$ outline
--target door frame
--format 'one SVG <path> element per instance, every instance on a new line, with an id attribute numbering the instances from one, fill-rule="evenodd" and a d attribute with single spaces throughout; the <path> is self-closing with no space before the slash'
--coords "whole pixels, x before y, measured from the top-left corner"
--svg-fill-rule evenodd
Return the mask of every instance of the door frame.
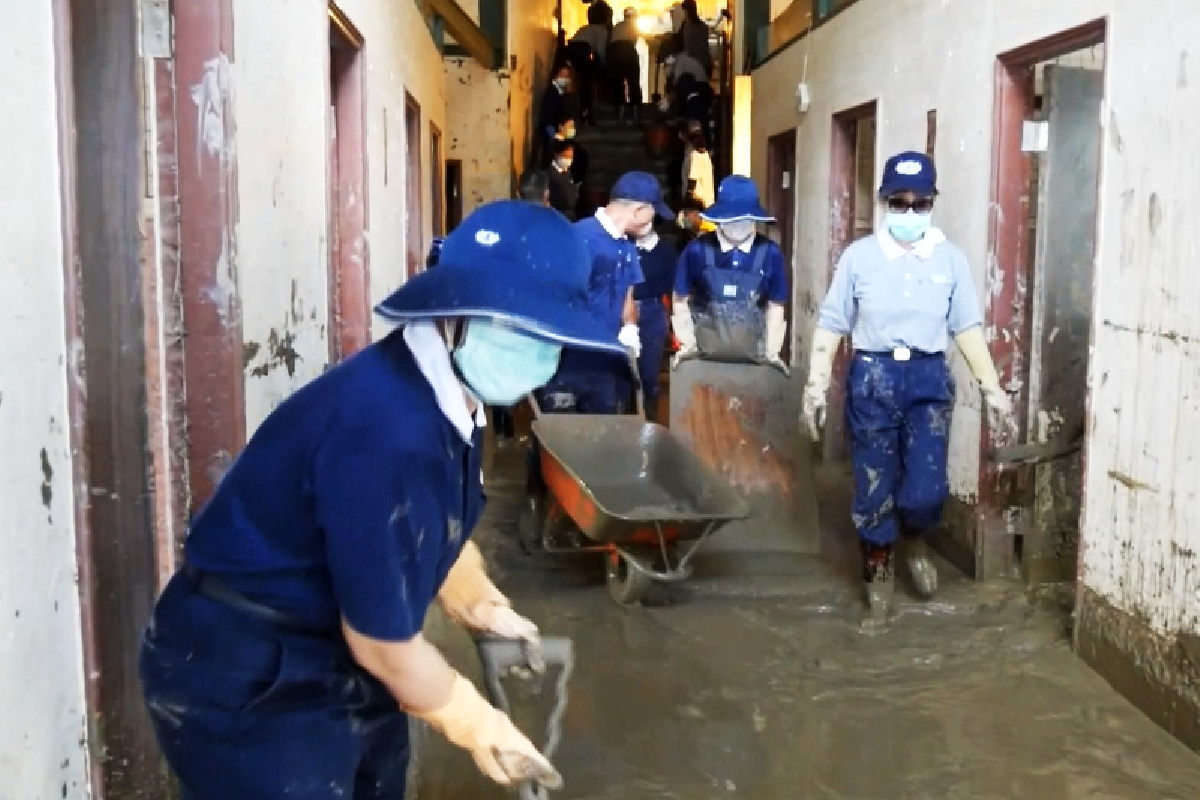
<path id="1" fill-rule="evenodd" d="M 831 121 L 830 166 L 830 216 L 827 279 L 831 284 L 839 258 L 854 239 L 856 208 L 855 197 L 857 185 L 857 128 L 860 121 L 874 117 L 878 120 L 879 100 L 874 99 L 834 114 Z M 845 460 L 848 456 L 847 435 L 844 413 L 844 388 L 852 344 L 848 340 L 843 347 L 839 347 L 834 363 L 823 447 L 825 461 Z M 878 134 L 875 143 L 877 157 Z M 876 172 L 878 172 L 878 160 L 876 156 Z"/>
<path id="2" fill-rule="evenodd" d="M 424 269 L 423 235 L 423 195 L 422 188 L 421 111 L 420 104 L 412 94 L 405 91 L 404 113 L 406 180 L 405 188 L 407 277 L 412 278 Z"/>
<path id="3" fill-rule="evenodd" d="M 792 340 L 794 329 L 795 265 L 794 267 L 796 188 L 795 178 L 797 157 L 798 128 L 792 128 L 769 136 L 767 143 L 767 209 L 776 218 L 780 235 L 780 247 L 783 253 L 789 293 L 785 314 L 787 332 L 781 357 L 784 363 L 790 364 L 792 360 Z M 782 165 L 790 163 L 789 186 L 781 186 Z"/>
<path id="4" fill-rule="evenodd" d="M 1038 63 L 1105 42 L 1107 35 L 1107 17 L 1103 17 L 998 55 L 994 66 L 993 149 L 988 228 L 988 252 L 994 267 L 987 271 L 999 277 L 999 287 L 985 287 L 985 330 L 994 332 L 990 346 L 1003 385 L 1020 387 L 1013 402 L 1014 409 L 1028 407 L 1028 350 L 1033 325 L 1028 288 L 1031 249 L 1034 245 L 1026 224 L 1028 203 L 1037 199 L 1028 195 L 1032 165 L 1022 149 L 1022 127 L 1032 107 L 1033 90 L 1032 69 Z M 974 576 L 982 580 L 1010 575 L 1016 561 L 1014 534 L 1018 524 L 1008 502 L 1019 493 L 1017 470 L 997 471 L 986 456 L 993 447 L 1011 444 L 1014 438 L 1003 431 L 991 431 L 984 414 L 980 432 L 979 487 L 975 518 Z M 1025 438 L 1024 419 L 1020 419 L 1016 437 Z M 1085 474 L 1087 457 L 1085 433 L 1082 455 Z M 1085 417 L 1090 420 L 1090 392 Z"/>

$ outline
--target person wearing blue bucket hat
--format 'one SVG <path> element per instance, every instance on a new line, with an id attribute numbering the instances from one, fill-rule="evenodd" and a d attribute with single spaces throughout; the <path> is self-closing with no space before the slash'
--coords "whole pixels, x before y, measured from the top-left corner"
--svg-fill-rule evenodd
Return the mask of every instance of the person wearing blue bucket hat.
<path id="1" fill-rule="evenodd" d="M 450 617 L 485 635 L 524 641 L 535 667 L 540 639 L 536 625 L 516 613 L 487 576 L 479 550 L 469 539 L 485 502 L 481 483 L 483 404 L 508 405 L 553 376 L 563 347 L 622 353 L 614 333 L 586 307 L 590 262 L 585 245 L 569 223 L 552 209 L 521 201 L 502 201 L 481 206 L 445 239 L 437 268 L 416 276 L 375 308 L 381 317 L 401 326 L 293 393 L 263 421 L 190 527 L 184 563 L 158 600 L 141 646 L 140 665 L 144 697 L 162 749 L 188 800 L 260 797 L 401 799 L 405 792 L 410 714 L 420 718 L 471 754 L 481 771 L 500 784 L 533 781 L 554 789 L 562 779 L 531 742 L 442 658 L 420 633 L 428 608 L 436 598 Z"/>
<path id="2" fill-rule="evenodd" d="M 780 357 L 787 330 L 785 307 L 790 292 L 782 250 L 773 242 L 756 231 L 758 223 L 775 221 L 759 203 L 757 188 L 751 179 L 733 174 L 720 181 L 716 202 L 700 213 L 702 218 L 717 225 L 717 231 L 696 237 L 683 251 L 677 268 L 672 323 L 679 347 L 671 366 L 676 369 L 681 362 L 694 357 L 767 363 L 787 374 L 789 370 Z"/>
<path id="3" fill-rule="evenodd" d="M 980 306 L 966 255 L 930 222 L 938 190 L 935 165 L 926 154 L 910 151 L 897 154 L 885 163 L 878 197 L 884 207 L 883 225 L 872 235 L 852 243 L 841 256 L 818 318 L 803 405 L 803 424 L 814 439 L 819 438 L 834 357 L 843 336 L 851 335 L 853 352 L 846 387 L 846 420 L 851 436 L 855 486 L 852 515 L 860 538 L 867 595 L 867 624 L 878 625 L 889 617 L 894 595 L 893 550 L 899 541 L 917 593 L 928 598 L 937 588 L 937 572 L 923 537 L 939 524 L 943 504 L 949 492 L 947 462 L 954 384 L 946 353 L 952 336 L 978 382 L 993 424 L 1006 424 L 1012 412 L 984 339 Z"/>

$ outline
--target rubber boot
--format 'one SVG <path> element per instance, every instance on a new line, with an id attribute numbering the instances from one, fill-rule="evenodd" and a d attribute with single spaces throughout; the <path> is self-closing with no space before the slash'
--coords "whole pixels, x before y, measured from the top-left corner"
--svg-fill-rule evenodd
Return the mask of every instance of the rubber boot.
<path id="1" fill-rule="evenodd" d="M 938 588 L 938 572 L 930 550 L 924 538 L 919 536 L 909 536 L 904 538 L 904 558 L 915 592 L 923 599 L 928 599 L 932 597 Z"/>
<path id="2" fill-rule="evenodd" d="M 863 575 L 867 597 L 867 605 L 862 622 L 863 628 L 869 630 L 882 628 L 887 625 L 893 609 L 895 589 L 894 552 L 892 546 L 880 546 L 862 543 L 863 561 Z"/>

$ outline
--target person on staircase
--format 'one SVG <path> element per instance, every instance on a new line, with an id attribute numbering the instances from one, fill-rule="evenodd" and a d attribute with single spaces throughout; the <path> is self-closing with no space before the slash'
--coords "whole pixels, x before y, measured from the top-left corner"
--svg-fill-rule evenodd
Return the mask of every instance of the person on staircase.
<path id="1" fill-rule="evenodd" d="M 594 125 L 593 117 L 597 86 L 605 79 L 605 56 L 608 48 L 611 25 L 611 7 L 605 4 L 609 15 L 608 25 L 605 23 L 604 10 L 598 3 L 593 3 L 587 10 L 587 23 L 574 34 L 567 46 L 567 55 L 574 68 L 574 73 L 578 81 L 577 91 L 580 101 L 581 122 Z"/>
<path id="2" fill-rule="evenodd" d="M 585 180 L 589 161 L 588 151 L 577 139 L 577 127 L 575 117 L 567 116 L 559 121 L 559 125 L 555 135 L 555 140 L 569 142 L 573 145 L 573 155 L 571 165 L 571 173 L 574 183 L 581 186 Z M 553 162 L 553 153 L 551 153 L 547 165 Z"/>
<path id="3" fill-rule="evenodd" d="M 704 70 L 704 80 L 708 81 L 712 75 L 714 65 L 709 41 L 710 31 L 708 26 L 699 15 L 696 0 L 683 0 L 680 6 L 684 18 L 676 34 L 677 40 L 676 51 L 687 54 L 701 64 Z"/>
<path id="4" fill-rule="evenodd" d="M 678 252 L 667 237 L 658 235 L 653 220 L 634 236 L 644 280 L 634 287 L 634 298 L 638 308 L 638 325 L 641 350 L 638 359 L 638 370 L 647 418 L 651 421 L 657 421 L 660 393 L 659 376 L 670 328 L 668 311 L 678 260 Z"/>
<path id="5" fill-rule="evenodd" d="M 640 114 L 643 101 L 641 83 L 641 60 L 636 45 L 640 36 L 637 26 L 637 11 L 631 7 L 625 10 L 623 20 L 614 27 L 611 36 L 606 61 L 608 74 L 613 86 L 614 98 L 618 106 L 618 122 L 631 126 L 640 124 Z"/>
<path id="6" fill-rule="evenodd" d="M 702 126 L 706 126 L 709 120 L 713 98 L 713 92 L 704 68 L 700 62 L 689 53 L 683 52 L 673 55 L 669 73 L 675 112 L 682 119 L 699 122 Z"/>
<path id="7" fill-rule="evenodd" d="M 671 367 L 676 368 L 685 360 L 695 357 L 766 363 L 787 374 L 788 369 L 780 357 L 787 330 L 785 307 L 790 295 L 783 255 L 777 244 L 755 231 L 758 223 L 775 221 L 760 205 L 755 183 L 745 176 L 732 175 L 721 182 L 715 203 L 700 214 L 718 227 L 714 233 L 701 235 L 685 247 L 677 268 L 672 323 L 679 346 Z"/>
<path id="8" fill-rule="evenodd" d="M 549 84 L 543 92 L 538 113 L 538 130 L 536 142 L 535 163 L 548 163 L 547 155 L 552 152 L 554 139 L 562 121 L 574 116 L 574 100 L 568 96 L 571 88 L 572 66 L 566 61 L 556 66 Z"/>
<path id="9" fill-rule="evenodd" d="M 983 401 L 995 425 L 1008 423 L 1012 407 L 999 379 L 983 335 L 983 318 L 967 256 L 930 222 L 937 194 L 935 165 L 924 153 L 902 152 L 886 161 L 878 197 L 885 208 L 884 223 L 874 234 L 852 243 L 839 259 L 814 332 L 809 375 L 803 397 L 802 423 L 814 440 L 820 437 L 834 357 L 843 337 L 850 335 L 852 351 L 846 386 L 845 415 L 850 434 L 855 486 L 852 515 L 860 540 L 868 602 L 866 622 L 879 625 L 889 617 L 894 597 L 894 552 L 898 543 L 918 594 L 929 598 L 937 588 L 938 575 L 924 538 L 937 526 L 948 494 L 947 459 L 955 387 L 946 352 L 952 337 L 981 387 Z"/>
<path id="10" fill-rule="evenodd" d="M 574 145 L 570 140 L 555 140 L 553 147 L 553 158 L 549 171 L 549 193 L 550 205 L 574 223 L 579 197 L 579 192 L 572 173 Z"/>
<path id="11" fill-rule="evenodd" d="M 515 612 L 487 575 L 479 549 L 470 539 L 486 504 L 482 484 L 484 405 L 508 405 L 550 379 L 565 347 L 624 352 L 609 327 L 582 308 L 590 273 L 589 254 L 577 231 L 552 210 L 513 199 L 480 206 L 446 237 L 437 268 L 414 276 L 375 309 L 398 328 L 295 391 L 264 419 L 189 528 L 184 563 L 158 598 L 141 642 L 139 669 L 146 709 L 181 796 L 190 800 L 371 798 L 397 800 L 406 794 L 410 716 L 418 717 L 471 755 L 482 773 L 504 785 L 533 781 L 558 789 L 562 780 L 552 765 L 509 719 L 450 666 L 421 630 L 435 599 L 452 619 L 477 633 L 541 646 L 537 625 Z"/>

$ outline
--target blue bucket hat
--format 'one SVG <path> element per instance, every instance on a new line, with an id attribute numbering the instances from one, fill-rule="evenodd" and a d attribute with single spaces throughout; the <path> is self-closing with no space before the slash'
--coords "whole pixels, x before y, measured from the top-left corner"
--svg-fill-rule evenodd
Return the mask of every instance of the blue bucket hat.
<path id="1" fill-rule="evenodd" d="M 663 201 L 661 185 L 657 179 L 648 173 L 640 171 L 632 171 L 624 174 L 617 180 L 610 195 L 612 200 L 624 200 L 649 204 L 653 206 L 657 215 L 665 219 L 672 219 L 674 215 L 668 205 Z"/>
<path id="2" fill-rule="evenodd" d="M 885 164 L 879 192 L 880 198 L 886 198 L 902 192 L 911 192 L 921 197 L 932 197 L 936 195 L 937 172 L 933 162 L 926 154 L 913 151 L 906 151 L 889 158 Z"/>
<path id="3" fill-rule="evenodd" d="M 592 263 L 586 246 L 571 224 L 554 209 L 525 201 L 501 200 L 478 207 L 442 243 L 436 268 L 414 276 L 374 309 L 383 318 L 395 323 L 444 318 L 486 318 L 503 322 L 543 340 L 574 348 L 625 353 L 613 330 L 588 310 L 587 295 Z"/>
<path id="4" fill-rule="evenodd" d="M 749 219 L 759 222 L 774 222 L 775 218 L 768 213 L 760 204 L 756 185 L 749 177 L 735 175 L 730 175 L 722 180 L 719 185 L 716 200 L 713 205 L 701 212 L 701 217 L 709 222 L 720 223 Z"/>

